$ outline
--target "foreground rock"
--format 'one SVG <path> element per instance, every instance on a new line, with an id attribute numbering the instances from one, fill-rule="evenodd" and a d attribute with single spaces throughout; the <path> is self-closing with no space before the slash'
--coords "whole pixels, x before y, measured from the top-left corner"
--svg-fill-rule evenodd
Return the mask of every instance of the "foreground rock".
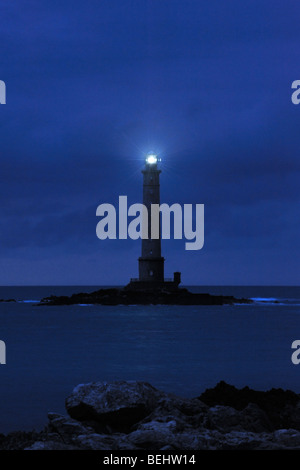
<path id="1" fill-rule="evenodd" d="M 115 430 L 128 432 L 132 425 L 140 421 L 150 414 L 155 408 L 161 395 L 159 391 L 147 383 L 139 382 L 126 382 L 102 383 L 102 382 L 83 385 L 79 385 L 74 389 L 72 394 L 66 399 L 66 408 L 70 416 L 75 419 L 82 421 L 92 421 L 94 427 L 101 427 L 105 430 L 112 428 Z"/>
<path id="2" fill-rule="evenodd" d="M 279 389 L 273 389 L 267 392 L 259 392 L 251 390 L 247 387 L 241 390 L 221 382 L 213 389 L 206 390 L 199 398 L 188 399 L 160 391 L 145 382 L 120 381 L 109 383 L 101 382 L 78 385 L 66 400 L 66 406 L 69 416 L 49 413 L 48 417 L 49 421 L 44 431 L 40 433 L 13 433 L 7 436 L 0 436 L 0 449 L 14 449 L 47 450 L 61 449 L 72 450 L 80 449 L 103 450 L 178 450 L 275 449 L 300 449 L 300 396 L 292 392 Z"/>
<path id="3" fill-rule="evenodd" d="M 240 390 L 222 381 L 215 388 L 207 390 L 198 398 L 210 406 L 221 405 L 231 407 L 237 410 L 245 410 L 249 403 L 253 404 L 257 409 L 262 411 L 272 427 L 277 429 L 282 428 L 294 428 L 300 431 L 300 410 L 299 395 L 289 390 L 285 391 L 281 389 L 272 389 L 266 392 L 251 390 L 248 386 Z"/>
<path id="4" fill-rule="evenodd" d="M 133 291 L 135 290 L 111 288 L 113 289 L 103 289 L 90 293 L 82 293 L 74 294 L 70 297 L 66 296 L 51 296 L 42 299 L 39 305 L 62 305 L 85 304 L 120 305 L 147 305 L 151 304 L 180 305 L 219 305 L 240 303 L 252 303 L 251 299 L 238 299 L 232 296 L 226 296 L 197 293 L 190 293 L 187 289 L 181 288 L 171 291 L 164 289 Z"/>

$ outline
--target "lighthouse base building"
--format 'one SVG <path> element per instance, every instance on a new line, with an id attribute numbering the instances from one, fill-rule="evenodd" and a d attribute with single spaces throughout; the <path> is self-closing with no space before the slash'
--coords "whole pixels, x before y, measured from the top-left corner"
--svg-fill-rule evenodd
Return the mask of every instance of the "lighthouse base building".
<path id="1" fill-rule="evenodd" d="M 181 272 L 174 272 L 174 279 L 164 279 L 164 259 L 161 255 L 161 232 L 159 226 L 159 234 L 158 238 L 151 238 L 151 204 L 160 204 L 160 183 L 159 178 L 161 171 L 158 167 L 158 160 L 156 155 L 149 153 L 145 161 L 145 166 L 142 171 L 143 175 L 143 203 L 148 212 L 148 239 L 142 239 L 142 252 L 139 261 L 139 278 L 132 278 L 126 289 L 141 290 L 153 290 L 158 289 L 177 290 L 181 280 Z"/>

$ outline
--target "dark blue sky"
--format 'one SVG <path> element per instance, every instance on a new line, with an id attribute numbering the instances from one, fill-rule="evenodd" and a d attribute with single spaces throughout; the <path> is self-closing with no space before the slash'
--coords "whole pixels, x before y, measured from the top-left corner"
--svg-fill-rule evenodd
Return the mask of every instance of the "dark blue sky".
<path id="1" fill-rule="evenodd" d="M 130 203 L 141 202 L 143 157 L 152 148 L 162 156 L 161 194 L 162 202 L 205 203 L 205 245 L 201 251 L 184 251 L 184 241 L 163 241 L 166 277 L 180 269 L 184 284 L 299 284 L 300 255 L 299 185 L 300 167 L 300 108 L 291 103 L 291 82 L 300 78 L 300 56 L 299 1 L 234 0 L 219 1 L 179 0 L 61 0 L 4 2 L 0 7 L 1 23 L 0 33 L 1 47 L 0 79 L 7 83 L 7 104 L 0 107 L 1 135 L 0 155 L 1 161 L 0 184 L 1 210 L 0 233 L 0 284 L 124 284 L 137 273 L 140 241 L 99 241 L 96 236 L 96 207 L 103 202 L 116 203 L 119 195 L 128 195 Z"/>

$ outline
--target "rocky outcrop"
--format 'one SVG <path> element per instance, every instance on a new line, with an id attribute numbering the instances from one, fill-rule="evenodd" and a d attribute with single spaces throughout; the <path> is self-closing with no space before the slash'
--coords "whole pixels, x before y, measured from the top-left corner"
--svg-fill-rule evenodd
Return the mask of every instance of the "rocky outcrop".
<path id="1" fill-rule="evenodd" d="M 184 288 L 179 288 L 175 290 L 160 289 L 146 290 L 130 290 L 127 288 L 117 289 L 103 289 L 90 293 L 82 293 L 74 294 L 70 297 L 66 296 L 51 296 L 42 299 L 39 305 L 62 305 L 85 304 L 118 305 L 150 305 L 148 304 L 157 305 L 219 305 L 240 303 L 252 303 L 251 299 L 238 299 L 232 296 L 213 295 L 206 293 L 192 293 Z"/>
<path id="2" fill-rule="evenodd" d="M 160 391 L 146 382 L 119 381 L 110 383 L 98 382 L 78 385 L 66 400 L 66 406 L 69 416 L 49 413 L 47 426 L 42 433 L 16 433 L 6 436 L 0 436 L 0 449 L 11 448 L 38 450 L 64 449 L 69 450 L 81 449 L 100 450 L 179 450 L 274 449 L 300 449 L 300 396 L 292 392 L 279 389 L 273 389 L 267 392 L 259 392 L 245 388 L 241 390 L 221 382 L 213 389 L 206 390 L 199 398 L 188 399 Z"/>
<path id="3" fill-rule="evenodd" d="M 277 429 L 282 428 L 291 427 L 300 431 L 300 412 L 299 395 L 289 390 L 273 389 L 265 392 L 252 390 L 248 387 L 239 390 L 233 386 L 227 384 L 222 380 L 215 388 L 206 390 L 198 399 L 210 406 L 218 405 L 229 406 L 237 410 L 245 410 L 248 404 L 255 404 L 257 409 L 263 411 L 266 418 L 272 427 Z"/>
<path id="4" fill-rule="evenodd" d="M 160 392 L 149 384 L 142 382 L 128 382 L 121 381 L 110 383 L 91 383 L 77 386 L 66 400 L 66 409 L 71 417 L 80 421 L 93 422 L 94 427 L 102 428 L 102 430 L 113 429 L 116 431 L 129 431 L 132 425 L 142 420 L 154 410 L 160 396 Z"/>

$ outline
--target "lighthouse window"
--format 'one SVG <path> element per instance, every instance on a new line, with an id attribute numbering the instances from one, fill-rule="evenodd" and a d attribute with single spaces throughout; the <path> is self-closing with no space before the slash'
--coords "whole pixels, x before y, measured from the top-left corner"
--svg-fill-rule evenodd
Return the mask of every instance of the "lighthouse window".
<path id="1" fill-rule="evenodd" d="M 153 254 L 153 250 L 151 250 L 148 252 L 152 255 Z"/>
<path id="2" fill-rule="evenodd" d="M 154 276 L 152 275 L 154 274 L 152 270 L 150 270 L 149 273 L 150 276 Z"/>
<path id="3" fill-rule="evenodd" d="M 153 190 L 151 188 L 149 192 L 151 193 L 149 194 L 153 194 Z"/>

